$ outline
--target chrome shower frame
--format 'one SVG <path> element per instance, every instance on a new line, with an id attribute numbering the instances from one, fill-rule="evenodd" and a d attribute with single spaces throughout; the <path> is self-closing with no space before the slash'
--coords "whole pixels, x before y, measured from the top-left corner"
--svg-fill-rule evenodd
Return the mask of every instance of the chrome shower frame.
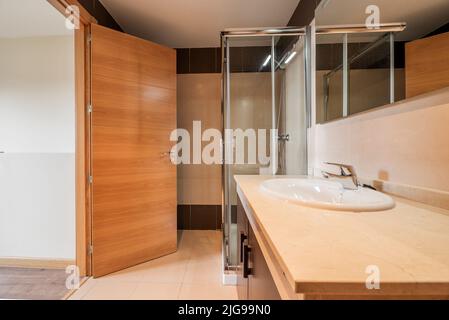
<path id="1" fill-rule="evenodd" d="M 228 205 L 229 201 L 229 191 L 225 188 L 232 183 L 232 178 L 228 172 L 228 168 L 226 162 L 226 155 L 229 154 L 229 149 L 233 146 L 225 136 L 225 129 L 230 128 L 230 48 L 228 40 L 234 38 L 257 37 L 271 37 L 271 46 L 272 94 L 272 127 L 276 128 L 276 119 L 275 96 L 276 88 L 274 84 L 274 71 L 276 66 L 275 51 L 275 38 L 285 36 L 305 36 L 307 31 L 305 27 L 283 27 L 279 28 L 259 28 L 237 29 L 227 29 L 221 33 L 222 71 L 222 97 L 221 102 L 223 133 L 224 140 L 222 142 L 224 152 L 222 156 L 223 161 L 222 172 L 222 219 L 223 241 L 223 263 L 225 271 L 231 271 L 237 268 L 230 263 L 230 240 L 231 210 Z M 278 138 L 271 134 L 271 152 L 273 152 L 273 148 L 277 143 Z M 272 164 L 272 175 L 276 174 L 276 166 Z"/>

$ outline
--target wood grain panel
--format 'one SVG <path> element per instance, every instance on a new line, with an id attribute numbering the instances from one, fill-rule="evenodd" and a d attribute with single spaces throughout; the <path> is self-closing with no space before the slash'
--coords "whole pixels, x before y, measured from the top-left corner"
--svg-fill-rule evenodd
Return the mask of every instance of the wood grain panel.
<path id="1" fill-rule="evenodd" d="M 159 257 L 176 251 L 177 231 L 176 167 L 172 165 L 168 157 L 162 155 L 171 149 L 169 138 L 171 131 L 176 128 L 176 54 L 174 50 L 95 25 L 92 28 L 92 68 L 93 134 L 92 146 L 93 176 L 93 275 L 97 277 Z"/>
<path id="2" fill-rule="evenodd" d="M 431 37 L 410 42 L 406 44 L 406 97 L 409 98 L 422 94 L 444 88 L 449 86 L 449 32 Z"/>
<path id="3" fill-rule="evenodd" d="M 281 298 L 269 268 L 251 225 L 248 222 L 248 242 L 251 248 L 252 271 L 248 281 L 248 300 L 281 300 Z"/>

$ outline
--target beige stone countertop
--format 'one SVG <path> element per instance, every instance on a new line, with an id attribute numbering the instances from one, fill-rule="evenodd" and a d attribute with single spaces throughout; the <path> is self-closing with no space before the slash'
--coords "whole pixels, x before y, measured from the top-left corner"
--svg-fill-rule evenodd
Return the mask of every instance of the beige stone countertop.
<path id="1" fill-rule="evenodd" d="M 444 295 L 449 297 L 449 211 L 394 197 L 397 205 L 391 210 L 376 212 L 342 212 L 306 207 L 272 197 L 260 191 L 260 184 L 273 176 L 235 176 L 239 192 L 244 197 L 243 202 L 250 206 L 254 220 L 260 230 L 282 269 L 288 282 L 297 294 L 380 294 L 411 295 Z M 367 270 L 368 266 L 378 266 L 380 273 L 380 290 L 366 290 Z"/>

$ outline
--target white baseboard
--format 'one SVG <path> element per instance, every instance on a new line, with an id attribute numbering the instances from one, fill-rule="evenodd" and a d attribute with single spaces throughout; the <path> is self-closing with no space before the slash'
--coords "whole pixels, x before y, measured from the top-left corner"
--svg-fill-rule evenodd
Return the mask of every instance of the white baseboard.
<path id="1" fill-rule="evenodd" d="M 75 260 L 55 259 L 32 258 L 16 257 L 0 257 L 0 267 L 5 267 L 28 268 L 53 269 L 64 269 L 70 265 L 75 265 Z"/>

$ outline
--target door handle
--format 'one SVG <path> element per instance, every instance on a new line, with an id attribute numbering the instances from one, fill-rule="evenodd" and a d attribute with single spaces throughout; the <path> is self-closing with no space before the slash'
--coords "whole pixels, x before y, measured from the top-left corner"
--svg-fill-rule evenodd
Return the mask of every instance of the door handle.
<path id="1" fill-rule="evenodd" d="M 167 157 L 170 161 L 171 163 L 175 164 L 176 162 L 176 152 L 168 151 L 169 152 L 164 152 L 160 154 L 160 158 L 165 158 Z"/>
<path id="2" fill-rule="evenodd" d="M 243 262 L 243 245 L 245 241 L 248 237 L 243 233 L 245 232 L 241 232 L 240 235 L 240 262 Z"/>
<path id="3" fill-rule="evenodd" d="M 164 152 L 160 154 L 162 156 L 160 157 L 170 156 L 174 153 L 171 151 L 168 152 Z"/>
<path id="4" fill-rule="evenodd" d="M 244 246 L 243 255 L 243 276 L 244 278 L 248 278 L 248 276 L 252 274 L 252 268 L 249 267 L 249 256 L 252 249 L 252 248 L 246 245 Z"/>

